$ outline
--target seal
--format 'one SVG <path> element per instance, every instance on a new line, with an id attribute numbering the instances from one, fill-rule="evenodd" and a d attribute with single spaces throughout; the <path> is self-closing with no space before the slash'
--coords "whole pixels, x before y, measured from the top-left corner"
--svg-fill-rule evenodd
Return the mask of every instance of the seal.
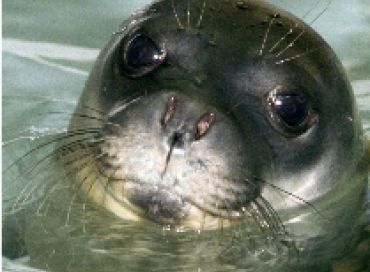
<path id="1" fill-rule="evenodd" d="M 89 77 L 65 136 L 56 148 L 56 155 L 70 181 L 71 198 L 86 198 L 75 217 L 67 204 L 68 221 L 85 219 L 81 233 L 92 227 L 97 216 L 106 219 L 94 233 L 101 235 L 114 226 L 111 222 L 126 222 L 132 230 L 150 224 L 177 230 L 193 238 L 187 241 L 170 234 L 168 248 L 158 237 L 152 240 L 155 249 L 145 243 L 148 253 L 129 249 L 127 228 L 125 243 L 112 233 L 97 247 L 98 238 L 70 239 L 63 248 L 53 229 L 59 224 L 50 222 L 48 215 L 36 220 L 28 235 L 28 248 L 32 259 L 39 266 L 61 272 L 61 262 L 66 248 L 79 252 L 78 242 L 85 244 L 83 267 L 93 271 L 109 270 L 125 264 L 126 271 L 140 270 L 141 262 L 160 246 L 161 258 L 156 268 L 173 270 L 199 268 L 207 271 L 245 269 L 249 271 L 287 271 L 291 269 L 328 271 L 333 259 L 343 256 L 358 242 L 363 224 L 369 166 L 367 143 L 362 130 L 351 87 L 340 63 L 330 47 L 313 29 L 294 16 L 269 4 L 253 0 L 248 1 L 159 0 L 129 18 L 101 52 Z M 48 214 L 57 217 L 61 203 L 68 203 L 60 193 L 51 201 L 55 207 L 49 209 Z M 101 248 L 117 249 L 117 245 L 128 250 L 124 255 L 104 254 Z M 199 240 L 187 233 L 192 230 L 204 232 L 207 239 Z M 209 244 L 209 238 L 221 229 L 221 242 Z M 81 263 L 70 261 L 68 267 L 82 272 Z M 133 245 L 146 240 L 136 233 Z M 71 229 L 63 235 L 76 237 Z M 54 253 L 45 261 L 51 247 Z M 180 258 L 178 263 L 168 255 Z M 200 244 L 203 249 L 193 252 Z M 54 237 L 60 245 L 53 244 Z"/>

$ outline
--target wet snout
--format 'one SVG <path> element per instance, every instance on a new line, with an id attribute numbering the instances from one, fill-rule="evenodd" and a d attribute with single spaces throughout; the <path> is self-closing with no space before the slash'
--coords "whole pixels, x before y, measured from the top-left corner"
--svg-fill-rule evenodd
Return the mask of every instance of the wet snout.
<path id="1" fill-rule="evenodd" d="M 203 211 L 216 215 L 221 211 L 235 211 L 243 208 L 252 200 L 256 198 L 260 191 L 260 186 L 255 182 L 254 177 L 259 175 L 258 160 L 261 154 L 253 126 L 247 133 L 239 128 L 231 113 L 222 112 L 218 108 L 193 98 L 174 92 L 164 92 L 138 99 L 126 107 L 121 105 L 121 111 L 116 109 L 110 117 L 105 130 L 105 139 L 100 148 L 106 154 L 105 161 L 115 169 L 114 175 L 116 180 L 120 180 L 122 184 L 122 192 L 115 192 L 148 215 L 164 221 L 182 220 L 187 217 L 194 206 Z"/>

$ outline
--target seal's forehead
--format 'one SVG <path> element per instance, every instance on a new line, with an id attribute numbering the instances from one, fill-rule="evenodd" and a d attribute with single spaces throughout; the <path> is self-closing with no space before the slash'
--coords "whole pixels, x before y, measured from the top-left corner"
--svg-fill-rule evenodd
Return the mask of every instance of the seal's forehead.
<path id="1" fill-rule="evenodd" d="M 139 28 L 144 31 L 156 36 L 168 38 L 174 33 L 182 31 L 183 35 L 200 36 L 211 44 L 223 49 L 227 48 L 242 51 L 250 56 L 261 54 L 267 55 L 272 54 L 277 57 L 277 62 L 283 60 L 285 56 L 279 57 L 289 49 L 290 53 L 303 53 L 309 50 L 313 50 L 317 44 L 317 36 L 312 29 L 297 18 L 286 12 L 268 4 L 258 1 L 248 1 L 224 0 L 216 1 L 194 0 L 164 0 L 155 2 L 144 10 L 133 19 L 137 23 L 135 29 Z"/>
<path id="2" fill-rule="evenodd" d="M 299 20 L 286 12 L 275 7 L 259 1 L 248 1 L 248 2 L 232 0 L 228 1 L 223 0 L 217 1 L 193 0 L 165 0 L 158 1 L 147 7 L 142 13 L 151 18 L 150 23 L 163 30 L 167 30 L 182 29 L 189 32 L 201 33 L 211 31 L 216 31 L 233 35 L 235 33 L 242 34 L 242 31 L 264 29 L 270 24 L 283 29 L 295 27 L 300 24 Z"/>

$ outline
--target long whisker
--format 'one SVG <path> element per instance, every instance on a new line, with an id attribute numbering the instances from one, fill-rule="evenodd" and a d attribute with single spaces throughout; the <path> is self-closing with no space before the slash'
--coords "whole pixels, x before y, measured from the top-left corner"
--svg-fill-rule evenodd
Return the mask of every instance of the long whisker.
<path id="1" fill-rule="evenodd" d="M 86 224 L 85 226 L 86 218 L 86 207 L 89 196 L 90 193 L 94 186 L 96 185 L 99 178 L 97 171 L 95 171 L 93 172 L 98 175 L 95 175 L 96 178 L 94 179 L 90 177 L 89 179 L 93 180 L 92 181 L 89 186 L 85 194 L 84 200 L 82 205 L 84 221 L 83 227 L 83 231 L 85 234 L 86 230 Z M 92 173 L 91 174 L 92 176 Z"/>
<path id="2" fill-rule="evenodd" d="M 11 211 L 15 211 L 17 208 L 18 207 L 22 207 L 24 206 L 26 202 L 37 189 L 43 184 L 42 182 L 38 182 L 31 188 L 27 195 L 24 195 L 28 188 L 28 185 L 26 186 L 14 203 Z M 59 186 L 59 183 L 61 183 L 62 179 L 56 183 L 53 187 L 55 186 L 55 187 Z M 77 158 L 73 161 L 80 161 L 81 159 L 82 158 Z M 20 201 L 23 197 L 23 199 L 20 203 Z M 43 200 L 46 202 L 47 199 Z M 85 153 L 84 155 L 86 155 Z"/>
<path id="3" fill-rule="evenodd" d="M 176 9 L 174 0 L 171 1 L 172 5 L 173 13 L 174 15 L 179 28 L 182 29 L 184 29 L 184 27 L 182 23 L 181 22 Z"/>
<path id="4" fill-rule="evenodd" d="M 290 28 L 277 42 L 269 49 L 269 53 L 272 53 L 286 38 L 293 33 L 294 29 L 298 27 L 298 26 L 297 22 L 294 27 Z"/>
<path id="5" fill-rule="evenodd" d="M 97 134 L 100 130 L 100 128 L 88 128 L 86 129 L 80 129 L 72 131 L 67 132 L 66 135 L 61 136 L 53 139 L 45 143 L 43 143 L 34 148 L 33 148 L 17 159 L 8 166 L 3 172 L 4 173 L 6 172 L 15 165 L 27 157 L 31 154 L 37 151 L 54 143 L 56 143 L 65 139 L 71 138 L 76 136 L 90 134 Z"/>
<path id="6" fill-rule="evenodd" d="M 72 173 L 72 171 L 68 171 L 68 172 L 63 178 L 59 179 L 59 181 L 55 183 L 51 189 L 47 192 L 46 196 L 42 202 L 39 206 L 36 213 L 37 215 L 41 215 L 41 211 L 43 208 L 43 207 L 47 201 L 52 195 L 52 194 L 59 185 L 60 183 L 65 182 L 66 178 L 68 178 Z M 64 163 L 64 165 L 71 164 L 72 164 L 77 161 L 81 162 L 80 161 L 85 158 L 88 160 L 89 157 L 86 157 L 84 156 L 89 154 L 88 153 L 84 154 L 78 154 L 81 155 L 77 157 L 70 161 Z M 85 169 L 89 162 L 87 162 L 81 166 L 77 168 L 75 166 L 74 171 L 75 169 L 74 174 L 75 174 Z M 75 187 L 79 186 L 80 188 L 84 182 L 84 180 L 76 185 L 75 186 Z M 77 191 L 79 190 L 78 188 Z"/>
<path id="7" fill-rule="evenodd" d="M 83 106 L 80 108 L 90 110 L 94 112 L 99 114 L 100 115 L 104 116 L 106 113 L 103 111 L 99 109 L 88 106 L 84 105 L 86 106 Z"/>
<path id="8" fill-rule="evenodd" d="M 77 167 L 73 167 L 73 171 L 71 170 L 61 179 L 56 183 L 50 191 L 48 191 L 47 195 L 44 200 L 38 208 L 38 214 L 41 214 L 41 210 L 45 204 L 46 202 L 52 194 L 53 190 L 57 187 L 57 185 L 68 178 L 69 176 L 73 174 L 77 174 L 83 170 L 89 165 L 90 161 L 90 157 L 88 157 L 84 156 L 89 154 L 87 153 L 85 154 L 81 154 L 77 157 L 72 160 L 65 162 L 64 165 L 72 165 L 75 161 L 81 162 L 81 159 L 86 159 L 86 162 L 81 165 Z M 68 226 L 70 218 L 70 215 L 73 203 L 75 200 L 78 194 L 77 194 L 80 189 L 86 181 L 90 175 L 88 174 L 79 182 L 73 186 L 72 190 L 74 193 L 71 199 L 67 213 L 66 221 L 65 222 L 65 226 Z"/>
<path id="9" fill-rule="evenodd" d="M 333 0 L 329 0 L 323 10 L 309 23 L 310 26 L 314 24 L 322 15 L 323 14 L 327 11 L 331 4 Z"/>
<path id="10" fill-rule="evenodd" d="M 77 141 L 72 142 L 62 146 L 51 152 L 35 163 L 26 173 L 27 177 L 29 175 L 45 161 L 51 158 L 52 158 L 61 152 L 71 147 L 72 143 L 74 145 L 89 139 L 91 138 L 89 137 L 81 139 Z M 28 188 L 29 185 L 26 185 L 21 192 L 18 197 L 14 202 L 12 210 L 16 210 L 15 209 L 18 205 L 20 200 L 24 197 L 24 194 Z M 22 203 L 23 204 L 28 198 L 37 188 L 39 186 L 38 182 L 34 187 L 29 193 Z M 21 175 L 20 173 L 15 180 L 19 178 Z M 85 147 L 83 148 L 88 148 L 86 147 Z"/>
<path id="11" fill-rule="evenodd" d="M 269 209 L 259 202 L 260 198 L 261 197 L 257 198 L 252 202 L 256 205 L 258 211 L 259 211 L 266 224 L 266 226 L 265 226 L 268 230 L 272 230 L 273 231 L 270 231 L 275 240 L 277 238 L 279 233 L 280 233 L 283 226 L 279 224 L 279 219 L 278 221 L 279 216 L 274 213 L 272 213 Z"/>
<path id="12" fill-rule="evenodd" d="M 95 120 L 100 121 L 105 123 L 103 124 L 114 126 L 118 128 L 122 128 L 119 124 L 112 122 L 106 120 L 106 119 L 98 117 L 88 115 L 79 113 L 77 112 L 70 114 L 71 113 L 60 112 L 54 111 L 56 112 L 46 112 L 49 114 L 57 114 L 66 115 L 74 117 L 83 118 L 91 120 Z"/>
<path id="13" fill-rule="evenodd" d="M 293 47 L 296 43 L 303 35 L 305 32 L 305 30 L 302 30 L 287 46 L 274 56 L 277 58 L 279 57 L 289 49 Z"/>
<path id="14" fill-rule="evenodd" d="M 55 114 L 57 114 L 69 116 L 73 116 L 81 118 L 85 118 L 88 119 L 101 121 L 102 123 L 120 128 L 120 125 L 112 122 L 110 122 L 105 119 L 85 114 L 81 114 L 77 112 L 73 113 L 61 112 L 43 112 L 36 115 Z M 67 132 L 68 130 L 64 129 L 60 131 L 53 131 L 53 134 L 49 133 L 42 135 L 33 135 L 35 134 L 21 136 L 11 140 L 2 143 L 3 147 L 17 142 L 24 139 L 33 140 L 31 141 L 38 139 L 50 136 L 55 136 L 59 134 L 63 134 Z"/>
<path id="15" fill-rule="evenodd" d="M 268 227 L 269 224 L 261 213 L 261 211 L 257 205 L 256 206 L 255 202 L 251 202 L 254 204 L 248 211 L 249 214 L 258 227 L 261 233 L 265 235 L 266 237 L 270 234 L 269 233 L 273 232 L 273 229 L 269 228 Z"/>
<path id="16" fill-rule="evenodd" d="M 280 241 L 286 243 L 290 248 L 292 245 L 294 250 L 297 254 L 299 258 L 299 251 L 295 243 L 292 241 L 287 240 L 286 238 L 290 238 L 290 236 L 285 227 L 280 217 L 273 207 L 271 205 L 264 197 L 260 196 L 260 200 L 262 201 L 264 205 L 276 219 L 280 228 L 280 230 L 279 235 L 283 235 L 284 238 L 285 239 Z"/>
<path id="17" fill-rule="evenodd" d="M 274 63 L 278 65 L 298 59 L 307 55 L 314 52 L 319 50 L 319 48 L 314 48 L 316 49 L 307 50 L 306 52 L 295 55 L 296 56 L 289 57 L 285 59 L 280 60 Z"/>
<path id="18" fill-rule="evenodd" d="M 259 51 L 259 55 L 262 56 L 267 42 L 268 38 L 271 28 L 272 25 L 274 20 L 275 20 L 275 17 L 273 17 L 272 19 L 271 17 L 270 23 L 269 21 L 268 27 L 264 36 L 264 38 L 262 44 L 262 45 Z"/>
<path id="19" fill-rule="evenodd" d="M 83 187 L 83 185 L 86 181 L 89 176 L 90 175 L 86 175 L 82 180 L 75 185 L 72 189 L 74 192 L 73 197 L 72 195 L 71 201 L 69 206 L 65 223 L 65 226 L 68 226 L 70 218 L 71 208 L 72 210 L 72 205 L 78 195 L 79 190 Z M 81 171 L 87 168 L 85 168 L 90 162 L 90 160 L 86 160 L 88 161 L 77 169 L 74 170 L 74 174 L 78 174 Z"/>
<path id="20" fill-rule="evenodd" d="M 318 214 L 325 219 L 328 220 L 313 204 L 308 201 L 307 201 L 301 197 L 298 196 L 290 192 L 264 180 L 258 178 L 254 178 L 257 180 L 277 190 L 294 198 L 305 204 L 315 211 Z"/>
<path id="21" fill-rule="evenodd" d="M 286 235 L 287 233 L 287 232 L 283 223 L 280 217 L 276 211 L 266 199 L 262 196 L 261 195 L 258 199 L 262 202 L 263 205 L 268 211 L 271 215 L 274 220 L 274 225 L 276 229 L 276 230 L 279 234 L 283 234 Z M 259 204 L 261 204 L 260 202 Z"/>
<path id="22" fill-rule="evenodd" d="M 61 182 L 62 184 L 62 179 L 61 179 L 52 186 L 47 192 L 47 194 L 43 200 L 38 207 L 35 214 L 37 215 L 35 216 L 41 216 L 41 210 L 42 210 L 49 199 L 50 197 L 56 189 L 60 184 Z"/>
<path id="23" fill-rule="evenodd" d="M 187 26 L 189 30 L 190 28 L 190 21 L 191 15 L 190 4 L 188 0 L 187 5 Z"/>
<path id="24" fill-rule="evenodd" d="M 92 172 L 88 172 L 88 174 L 84 177 L 79 185 L 79 188 L 82 188 L 82 187 L 86 181 L 91 180 L 89 187 L 85 193 L 84 200 L 82 203 L 83 224 L 82 229 L 83 227 L 83 233 L 86 233 L 86 208 L 87 200 L 89 196 L 89 194 L 93 187 L 96 182 L 96 178 L 92 178 L 94 174 L 97 178 L 96 173 L 96 171 L 90 171 Z M 81 189 L 77 189 L 79 190 Z M 77 194 L 77 191 L 76 192 Z"/>
<path id="25" fill-rule="evenodd" d="M 317 6 L 322 0 L 317 0 L 315 4 L 313 5 L 311 9 L 310 9 L 302 16 L 302 20 L 304 20 L 310 13 L 314 11 L 314 10 Z"/>
<path id="26" fill-rule="evenodd" d="M 273 46 L 269 49 L 269 53 L 272 53 L 288 36 L 292 34 L 295 29 L 298 28 L 299 24 L 295 22 L 294 26 L 289 29 Z M 310 9 L 303 15 L 302 20 L 303 20 L 310 14 L 311 14 L 316 7 L 321 1 L 322 0 L 318 0 L 313 6 L 311 9 Z M 310 24 L 310 25 L 315 21 L 318 19 L 316 17 Z M 324 9 L 320 15 L 319 16 L 319 17 L 324 13 L 326 9 Z"/>
<path id="27" fill-rule="evenodd" d="M 200 15 L 200 16 L 197 23 L 197 28 L 200 28 L 202 23 L 206 7 L 207 3 L 207 2 L 208 1 L 204 0 Z"/>
<path id="28" fill-rule="evenodd" d="M 277 213 L 267 201 L 260 195 L 260 196 L 253 201 L 251 202 L 254 203 L 257 207 L 257 211 L 258 209 L 261 214 L 262 212 L 263 217 L 266 221 L 270 228 L 271 224 L 276 232 L 279 232 L 281 228 L 284 228 L 282 221 L 281 221 L 279 216 Z M 251 186 L 253 186 L 253 188 L 257 188 L 257 184 L 256 184 L 248 179 L 244 180 Z M 260 199 L 264 205 L 262 205 L 258 202 L 258 199 Z M 267 209 L 268 213 L 267 214 L 265 210 Z M 267 208 L 265 209 L 264 206 Z"/>
<path id="29" fill-rule="evenodd" d="M 76 112 L 72 113 L 60 111 L 48 111 L 50 112 L 45 112 L 37 114 L 37 115 L 41 115 L 41 116 L 46 114 L 63 115 L 70 117 L 77 117 L 86 118 L 94 120 L 96 120 L 104 122 L 106 121 L 105 119 L 95 116 L 89 115 L 84 113 L 80 113 Z"/>

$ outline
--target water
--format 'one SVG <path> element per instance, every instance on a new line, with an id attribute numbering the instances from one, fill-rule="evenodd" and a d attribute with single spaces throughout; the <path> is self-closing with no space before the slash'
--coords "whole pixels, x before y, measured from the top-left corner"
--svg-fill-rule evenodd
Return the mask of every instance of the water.
<path id="1" fill-rule="evenodd" d="M 69 116 L 54 116 L 52 122 L 39 112 L 63 111 L 72 112 L 83 87 L 88 73 L 99 51 L 124 18 L 150 0 L 119 0 L 103 1 L 93 0 L 87 1 L 75 0 L 71 1 L 15 0 L 3 1 L 3 141 L 5 146 L 3 152 L 3 167 L 5 168 L 25 152 L 30 140 L 35 139 L 42 135 L 65 131 Z M 368 136 L 370 136 L 370 7 L 369 0 L 335 0 L 313 25 L 313 26 L 332 46 L 342 61 L 353 85 L 364 127 Z M 325 7 L 327 1 L 322 1 L 317 5 L 317 0 L 304 1 L 288 0 L 271 1 L 301 17 L 314 6 L 313 12 L 303 19 L 311 23 Z M 4 191 L 15 189 L 15 185 L 3 184 Z"/>

